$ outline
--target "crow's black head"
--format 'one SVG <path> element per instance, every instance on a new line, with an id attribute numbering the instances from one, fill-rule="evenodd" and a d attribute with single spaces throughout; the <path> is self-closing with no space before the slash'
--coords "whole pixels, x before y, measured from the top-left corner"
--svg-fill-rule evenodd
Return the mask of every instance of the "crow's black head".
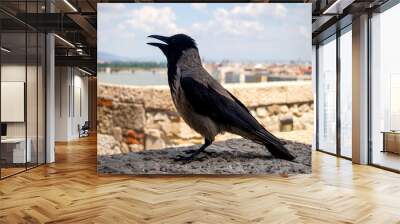
<path id="1" fill-rule="evenodd" d="M 148 36 L 148 37 L 157 39 L 165 43 L 158 43 L 154 42 L 148 43 L 147 44 L 160 48 L 161 50 L 167 58 L 168 62 L 171 63 L 176 63 L 179 58 L 184 50 L 190 49 L 192 48 L 197 49 L 196 43 L 195 43 L 194 39 L 193 39 L 187 35 L 183 34 L 178 34 L 168 37 L 157 35 L 152 35 Z"/>

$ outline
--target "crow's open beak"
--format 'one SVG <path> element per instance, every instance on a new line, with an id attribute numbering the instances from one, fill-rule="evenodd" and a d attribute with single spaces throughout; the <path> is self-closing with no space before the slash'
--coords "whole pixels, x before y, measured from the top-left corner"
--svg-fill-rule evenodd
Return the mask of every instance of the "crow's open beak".
<path id="1" fill-rule="evenodd" d="M 164 48 L 164 47 L 168 46 L 168 45 L 170 42 L 170 38 L 168 37 L 157 35 L 151 35 L 147 37 L 152 38 L 153 38 L 161 41 L 165 43 L 160 43 L 154 42 L 146 43 L 149 45 L 155 46 L 160 48 Z"/>

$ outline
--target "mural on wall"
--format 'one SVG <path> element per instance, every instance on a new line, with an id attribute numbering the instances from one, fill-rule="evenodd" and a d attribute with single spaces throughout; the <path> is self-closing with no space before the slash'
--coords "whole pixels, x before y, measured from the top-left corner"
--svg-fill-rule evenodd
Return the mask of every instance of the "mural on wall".
<path id="1" fill-rule="evenodd" d="M 314 107 L 311 80 L 311 21 L 309 4 L 271 4 L 259 3 L 237 4 L 150 4 L 146 3 L 112 4 L 107 3 L 98 5 L 98 172 L 116 174 L 289 174 L 311 173 L 311 145 Z"/>

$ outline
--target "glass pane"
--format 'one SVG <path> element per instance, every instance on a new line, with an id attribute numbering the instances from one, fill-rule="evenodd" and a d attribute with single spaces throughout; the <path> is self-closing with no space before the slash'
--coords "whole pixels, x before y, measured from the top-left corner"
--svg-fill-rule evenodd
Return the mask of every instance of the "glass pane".
<path id="1" fill-rule="evenodd" d="M 372 128 L 372 163 L 393 169 L 400 170 L 400 107 L 399 103 L 400 87 L 400 66 L 398 54 L 400 51 L 400 33 L 393 27 L 398 27 L 398 22 L 400 19 L 400 5 L 397 5 L 392 8 L 380 14 L 376 15 L 372 18 L 372 71 L 372 78 L 371 82 L 372 88 L 371 112 Z"/>
<path id="2" fill-rule="evenodd" d="M 351 158 L 352 156 L 352 34 L 351 30 L 347 32 L 340 37 L 340 70 L 341 68 L 340 77 L 340 109 L 341 131 L 341 155 Z"/>
<path id="3" fill-rule="evenodd" d="M 1 66 L 2 68 L 1 58 L 3 55 L 2 45 L 1 40 L 2 40 L 1 36 L 3 28 L 3 23 L 2 21 L 3 17 L 3 16 L 0 12 L 0 85 L 1 83 Z M 5 164 L 5 159 L 3 159 L 2 152 L 2 145 L 0 141 L 0 180 L 2 177 L 2 171 L 3 167 Z M 0 116 L 0 136 L 3 136 L 3 126 L 1 120 L 1 114 Z M 1 113 L 1 84 L 0 86 L 0 115 Z M 1 2 L 0 5 L 1 7 Z M 4 54 L 6 53 L 5 51 Z"/>
<path id="4" fill-rule="evenodd" d="M 38 70 L 37 65 L 38 61 L 37 52 L 38 38 L 36 32 L 28 32 L 27 35 L 27 60 L 28 58 L 27 65 L 27 97 L 26 101 L 27 105 L 27 137 L 28 147 L 27 149 L 31 151 L 30 156 L 31 157 L 28 161 L 28 167 L 32 167 L 37 165 L 37 156 L 38 158 L 37 149 L 37 137 L 38 127 L 37 112 L 38 108 L 37 107 L 37 78 Z"/>
<path id="5" fill-rule="evenodd" d="M 318 114 L 318 148 L 327 152 L 336 153 L 336 41 L 333 37 L 333 40 L 325 44 L 319 46 L 318 51 L 319 60 L 318 61 L 318 105 L 319 109 Z"/>
<path id="6" fill-rule="evenodd" d="M 26 135 L 25 102 L 26 80 L 26 36 L 25 32 L 7 33 L 3 32 L 1 35 L 1 40 L 2 48 L 7 50 L 1 50 L 2 57 L 1 58 L 1 114 L 2 132 L 1 147 L 2 173 L 2 177 L 8 176 L 21 171 L 25 170 L 26 161 L 29 161 L 31 152 L 26 150 Z"/>
<path id="7" fill-rule="evenodd" d="M 28 168 L 33 167 L 37 165 L 37 156 L 38 158 L 37 149 L 37 134 L 38 130 L 37 119 L 37 97 L 38 99 L 37 90 L 37 76 L 38 70 L 37 66 L 38 62 L 38 48 L 37 50 L 38 43 L 38 39 L 37 32 L 28 28 L 27 33 L 27 78 L 26 82 L 27 90 L 26 98 L 27 109 L 26 107 L 27 115 L 27 143 L 28 145 L 27 150 L 32 152 L 30 154 L 30 159 L 27 164 Z M 28 2 L 27 3 L 26 11 L 28 14 L 37 13 L 38 9 L 38 5 L 36 1 Z M 32 18 L 28 17 L 31 23 L 36 23 L 37 17 Z"/>
<path id="8" fill-rule="evenodd" d="M 0 61 L 1 69 L 1 104 L 2 140 L 0 146 L 0 170 L 2 178 L 9 175 L 22 171 L 39 163 L 44 163 L 45 159 L 45 77 L 44 73 L 45 57 L 45 35 L 39 33 L 31 27 L 20 21 L 0 12 L 1 52 L 2 57 Z M 45 13 L 45 0 L 34 1 L 0 1 L 0 7 L 10 12 L 18 17 L 27 13 L 27 19 L 34 24 L 38 22 L 29 17 L 34 13 Z"/>
<path id="9" fill-rule="evenodd" d="M 39 32 L 38 39 L 39 37 L 38 44 L 38 78 L 37 76 L 38 84 L 38 163 L 41 164 L 45 163 L 45 56 L 46 58 L 45 49 L 45 35 L 40 33 Z"/>

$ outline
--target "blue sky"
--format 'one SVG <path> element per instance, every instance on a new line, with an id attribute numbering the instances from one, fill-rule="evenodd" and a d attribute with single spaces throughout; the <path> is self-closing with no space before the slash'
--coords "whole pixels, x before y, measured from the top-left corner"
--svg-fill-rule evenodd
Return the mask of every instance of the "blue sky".
<path id="1" fill-rule="evenodd" d="M 194 38 L 198 45 L 201 57 L 208 60 L 259 61 L 276 60 L 311 60 L 311 4 L 243 3 L 234 4 L 230 3 L 219 4 L 193 3 L 177 3 L 173 4 L 155 3 L 99 3 L 98 8 L 98 52 L 105 52 L 131 59 L 161 61 L 164 57 L 159 50 L 146 44 L 152 40 L 146 37 L 152 34 L 169 36 L 178 33 L 184 33 Z"/>

